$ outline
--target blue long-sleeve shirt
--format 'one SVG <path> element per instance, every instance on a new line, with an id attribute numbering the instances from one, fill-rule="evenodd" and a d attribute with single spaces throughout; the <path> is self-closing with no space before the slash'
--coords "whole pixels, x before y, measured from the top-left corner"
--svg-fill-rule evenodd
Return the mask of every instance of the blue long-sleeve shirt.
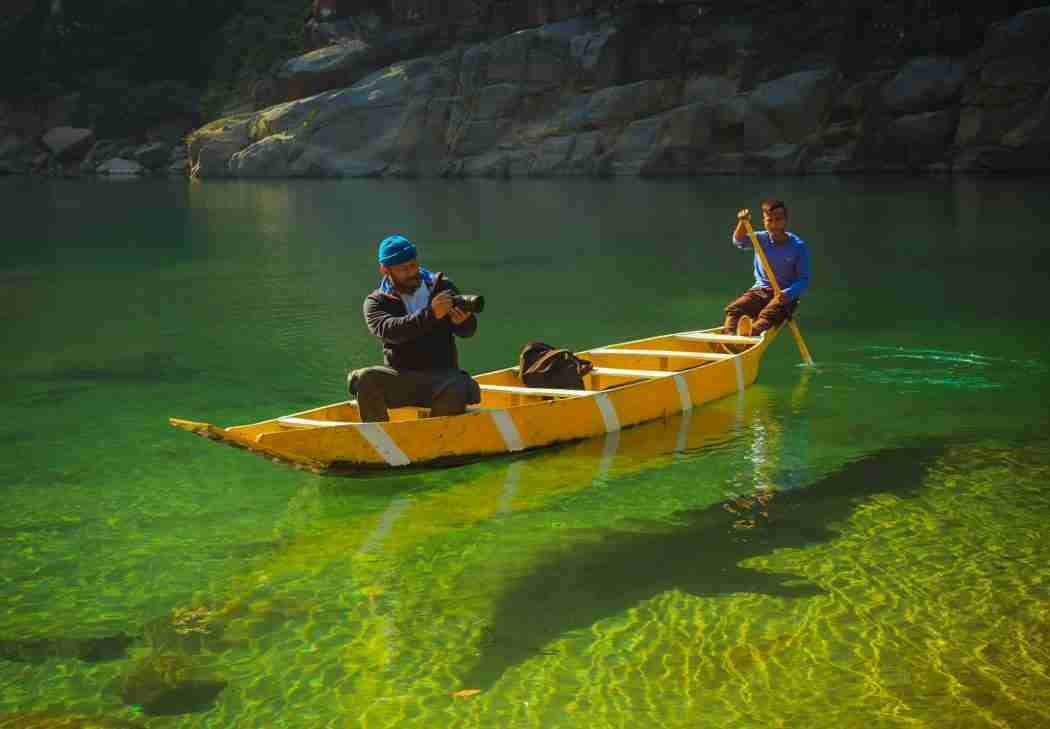
<path id="1" fill-rule="evenodd" d="M 810 259 L 808 249 L 804 241 L 793 233 L 787 232 L 788 240 L 782 243 L 773 242 L 767 230 L 755 232 L 764 253 L 783 292 L 789 300 L 799 299 L 808 287 L 810 278 Z M 752 288 L 773 288 L 766 275 L 760 259 L 756 252 L 754 259 L 754 269 L 755 283 Z M 741 250 L 753 249 L 750 237 L 740 240 L 733 237 L 733 244 Z"/>

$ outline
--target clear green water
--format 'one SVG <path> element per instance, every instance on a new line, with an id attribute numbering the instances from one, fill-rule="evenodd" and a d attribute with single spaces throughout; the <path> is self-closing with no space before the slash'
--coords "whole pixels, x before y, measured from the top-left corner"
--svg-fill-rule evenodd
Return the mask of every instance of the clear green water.
<path id="1" fill-rule="evenodd" d="M 0 659 L 0 726 L 46 726 L 42 715 L 76 714 L 148 727 L 1050 727 L 1050 589 L 1045 552 L 1050 511 L 1049 347 L 1043 320 L 1046 180 L 777 179 L 710 178 L 687 181 L 532 182 L 54 183 L 0 180 L 5 223 L 0 284 L 3 377 L 0 381 L 0 646 L 57 645 L 126 632 L 135 639 L 123 657 L 91 662 L 62 653 L 36 661 Z M 750 259 L 727 244 L 733 215 L 771 192 L 789 200 L 793 228 L 812 246 L 815 280 L 798 318 L 817 367 L 801 368 L 790 336 L 778 339 L 748 392 L 677 418 L 555 450 L 445 470 L 359 478 L 324 478 L 174 431 L 167 416 L 242 424 L 343 398 L 343 370 L 379 357 L 360 319 L 360 299 L 376 282 L 375 241 L 396 230 L 417 239 L 424 264 L 451 274 L 463 290 L 488 298 L 478 337 L 460 346 L 463 365 L 475 373 L 508 365 L 526 341 L 539 338 L 576 349 L 719 323 L 723 303 L 749 285 Z M 126 700 L 125 687 L 150 662 L 227 685 L 200 706 L 184 697 L 162 715 Z"/>

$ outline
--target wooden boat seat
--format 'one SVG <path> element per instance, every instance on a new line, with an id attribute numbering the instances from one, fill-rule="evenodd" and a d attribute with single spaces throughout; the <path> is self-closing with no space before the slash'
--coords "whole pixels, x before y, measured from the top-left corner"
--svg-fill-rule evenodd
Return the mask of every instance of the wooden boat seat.
<path id="1" fill-rule="evenodd" d="M 582 355 L 615 355 L 666 358 L 677 358 L 714 361 L 732 358 L 734 355 L 724 353 L 708 352 L 693 352 L 669 350 L 628 349 L 613 348 L 601 348 L 589 350 Z"/>
<path id="2" fill-rule="evenodd" d="M 688 341 L 694 341 L 733 344 L 755 344 L 762 341 L 762 337 L 706 333 L 703 332 L 679 334 L 674 335 L 676 339 Z"/>
<path id="3" fill-rule="evenodd" d="M 677 374 L 673 371 L 659 370 L 642 370 L 601 367 L 595 367 L 591 370 L 591 374 L 620 377 L 627 377 L 648 379 L 671 376 Z"/>
<path id="4" fill-rule="evenodd" d="M 595 394 L 595 391 L 567 389 L 514 386 L 482 384 L 479 383 L 479 387 L 483 391 L 501 392 L 511 394 L 551 397 L 579 397 Z"/>

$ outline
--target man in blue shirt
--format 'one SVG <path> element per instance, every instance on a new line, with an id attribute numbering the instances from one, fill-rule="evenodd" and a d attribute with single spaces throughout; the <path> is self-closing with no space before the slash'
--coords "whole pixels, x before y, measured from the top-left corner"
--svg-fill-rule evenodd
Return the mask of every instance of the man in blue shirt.
<path id="1" fill-rule="evenodd" d="M 809 253 L 804 241 L 796 235 L 786 230 L 788 213 L 785 203 L 777 198 L 767 198 L 761 205 L 765 230 L 757 232 L 756 236 L 781 290 L 780 295 L 776 295 L 756 251 L 754 258 L 754 272 L 755 282 L 752 288 L 726 306 L 724 332 L 755 336 L 782 323 L 792 315 L 809 283 L 810 275 Z M 737 224 L 733 234 L 733 244 L 744 251 L 753 248 L 746 224 L 750 224 L 750 211 L 746 209 L 739 211 Z"/>

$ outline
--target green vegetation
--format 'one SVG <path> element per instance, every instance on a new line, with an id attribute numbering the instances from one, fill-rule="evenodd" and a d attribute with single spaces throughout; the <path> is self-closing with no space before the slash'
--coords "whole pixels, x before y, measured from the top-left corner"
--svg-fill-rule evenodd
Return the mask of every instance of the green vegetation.
<path id="1" fill-rule="evenodd" d="M 171 0 L 161 3 L 144 0 L 28 0 L 22 4 L 27 10 L 0 19 L 0 61 L 5 69 L 5 98 L 41 99 L 76 93 L 73 113 L 76 123 L 93 126 L 100 136 L 127 136 L 173 116 L 212 117 L 235 96 L 250 92 L 251 84 L 276 62 L 303 51 L 302 29 L 309 10 L 309 0 Z"/>

